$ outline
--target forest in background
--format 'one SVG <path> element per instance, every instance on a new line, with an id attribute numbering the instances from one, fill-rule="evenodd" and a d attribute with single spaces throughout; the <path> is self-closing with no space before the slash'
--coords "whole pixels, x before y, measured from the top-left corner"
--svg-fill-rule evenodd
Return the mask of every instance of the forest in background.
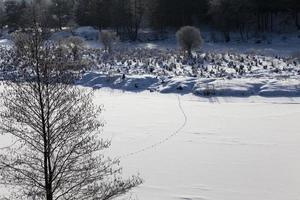
<path id="1" fill-rule="evenodd" d="M 222 33 L 226 42 L 231 40 L 230 33 L 239 33 L 242 39 L 248 39 L 249 34 L 274 33 L 282 33 L 300 30 L 300 5 L 299 0 L 192 0 L 87 0 L 2 0 L 0 3 L 0 27 L 6 26 L 12 31 L 19 29 L 26 29 L 33 18 L 31 15 L 35 13 L 31 10 L 33 6 L 39 6 L 39 10 L 48 27 L 61 30 L 65 27 L 88 26 L 92 26 L 99 29 L 112 29 L 119 35 L 121 39 L 137 40 L 139 31 L 141 29 L 149 28 L 161 33 L 171 29 L 176 29 L 182 26 L 191 25 L 199 27 L 204 26 Z"/>

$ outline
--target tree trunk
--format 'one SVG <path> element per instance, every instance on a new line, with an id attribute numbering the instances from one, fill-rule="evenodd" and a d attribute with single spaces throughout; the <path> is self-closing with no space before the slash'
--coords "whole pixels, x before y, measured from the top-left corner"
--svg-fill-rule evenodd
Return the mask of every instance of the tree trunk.
<path id="1" fill-rule="evenodd" d="M 47 192 L 47 195 L 46 199 L 49 200 L 53 200 L 53 196 L 52 192 L 48 192 L 50 193 Z"/>
<path id="2" fill-rule="evenodd" d="M 298 30 L 300 30 L 300 23 L 299 18 L 299 14 L 297 11 L 295 14 L 295 24 Z"/>
<path id="3" fill-rule="evenodd" d="M 62 30 L 62 13 L 61 15 L 62 11 L 61 13 L 61 8 L 59 5 L 58 10 L 58 25 L 60 30 Z"/>
<path id="4" fill-rule="evenodd" d="M 62 20 L 60 16 L 59 19 L 59 29 L 62 30 Z"/>
<path id="5" fill-rule="evenodd" d="M 43 137 L 43 142 L 44 150 L 43 148 L 44 164 L 44 173 L 46 196 L 46 200 L 53 200 L 52 186 L 51 179 L 52 179 L 50 175 L 51 174 L 50 157 L 50 147 L 48 134 L 47 129 L 46 115 L 45 110 L 45 105 L 43 101 L 43 97 L 41 77 L 42 72 L 40 70 L 40 66 L 37 51 L 38 45 L 37 47 L 37 43 L 35 47 L 36 49 L 36 53 L 35 57 L 37 61 L 36 68 L 38 92 L 39 98 L 38 96 L 39 105 L 41 113 L 41 121 Z"/>
<path id="6" fill-rule="evenodd" d="M 270 25 L 270 29 L 272 33 L 273 31 L 273 13 L 270 13 L 270 22 L 271 20 Z"/>
<path id="7" fill-rule="evenodd" d="M 242 26 L 240 26 L 239 30 L 242 41 L 244 41 L 244 34 Z"/>
<path id="8" fill-rule="evenodd" d="M 228 31 L 224 31 L 226 32 L 223 32 L 225 41 L 226 43 L 230 42 L 231 38 L 230 37 L 230 33 Z"/>
<path id="9" fill-rule="evenodd" d="M 268 13 L 266 13 L 264 18 L 265 28 L 266 33 L 269 29 L 268 26 L 269 28 L 269 22 Z"/>
<path id="10" fill-rule="evenodd" d="M 190 47 L 188 50 L 188 57 L 191 58 L 192 56 L 192 51 Z"/>
<path id="11" fill-rule="evenodd" d="M 257 31 L 260 31 L 260 17 L 258 13 L 257 14 Z"/>

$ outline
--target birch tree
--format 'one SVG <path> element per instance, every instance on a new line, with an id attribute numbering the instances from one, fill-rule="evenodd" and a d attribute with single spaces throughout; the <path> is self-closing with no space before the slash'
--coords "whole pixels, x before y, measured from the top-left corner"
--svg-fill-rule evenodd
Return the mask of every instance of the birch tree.
<path id="1" fill-rule="evenodd" d="M 0 129 L 2 133 L 12 136 L 15 142 L 10 146 L 3 150 L 0 157 L 0 183 L 10 188 L 13 194 L 8 199 L 61 200 L 82 200 L 107 200 L 125 193 L 142 182 L 138 176 L 133 176 L 125 180 L 121 178 L 121 170 L 118 159 L 112 159 L 104 156 L 102 151 L 110 147 L 110 142 L 100 138 L 103 124 L 97 119 L 102 109 L 92 103 L 92 94 L 72 84 L 77 76 L 80 63 L 69 61 L 69 55 L 59 53 L 59 49 L 56 44 L 45 39 L 43 32 L 38 26 L 26 36 L 20 36 L 18 41 L 19 53 L 16 59 L 18 66 L 18 71 L 12 74 L 11 81 L 6 82 L 1 102 L 2 106 Z"/>

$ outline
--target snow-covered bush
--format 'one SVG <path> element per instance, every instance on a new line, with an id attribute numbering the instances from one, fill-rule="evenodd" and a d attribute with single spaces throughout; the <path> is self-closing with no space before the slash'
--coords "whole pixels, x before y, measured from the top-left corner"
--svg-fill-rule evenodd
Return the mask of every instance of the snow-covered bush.
<path id="1" fill-rule="evenodd" d="M 30 39 L 29 35 L 27 33 L 15 32 L 17 33 L 13 33 L 11 37 L 14 44 L 15 50 L 17 54 L 18 52 L 18 54 L 22 52 L 24 52 L 28 50 L 29 46 L 28 46 Z"/>
<path id="2" fill-rule="evenodd" d="M 106 30 L 104 30 L 100 32 L 100 39 L 103 45 L 104 45 L 104 49 L 110 53 L 111 53 L 113 44 L 117 41 L 117 34 L 115 32 Z"/>
<path id="3" fill-rule="evenodd" d="M 202 39 L 200 31 L 196 28 L 191 26 L 186 26 L 177 31 L 176 36 L 178 44 L 182 49 L 182 50 L 187 51 L 189 56 L 193 55 L 192 54 L 192 50 L 200 47 L 203 43 L 203 39 Z"/>
<path id="4" fill-rule="evenodd" d="M 78 60 L 80 56 L 80 52 L 84 47 L 84 40 L 81 38 L 76 36 L 72 36 L 62 40 L 64 41 L 61 42 L 61 43 L 66 50 L 71 51 L 74 60 Z"/>
<path id="5" fill-rule="evenodd" d="M 300 61 L 291 57 L 267 56 L 248 53 L 226 52 L 195 52 L 192 59 L 182 56 L 174 49 L 158 49 L 136 48 L 120 46 L 114 49 L 114 53 L 110 55 L 103 49 L 98 49 L 84 48 L 78 52 L 80 60 L 74 61 L 77 63 L 83 63 L 80 68 L 86 70 L 93 70 L 100 71 L 104 74 L 117 75 L 153 75 L 157 77 L 174 77 L 179 76 L 209 79 L 213 78 L 232 79 L 245 77 L 250 78 L 267 77 L 272 78 L 293 77 L 300 78 Z M 12 72 L 19 64 L 13 63 L 11 58 L 17 56 L 15 52 L 16 48 L 6 49 L 2 50 L 0 44 L 0 79 L 1 77 L 1 70 L 6 72 Z M 66 48 L 61 45 L 61 49 L 57 49 L 58 53 L 63 59 L 66 57 L 73 57 L 71 50 Z M 206 89 L 207 94 L 212 92 Z M 202 88 L 201 93 L 202 96 L 203 89 Z"/>

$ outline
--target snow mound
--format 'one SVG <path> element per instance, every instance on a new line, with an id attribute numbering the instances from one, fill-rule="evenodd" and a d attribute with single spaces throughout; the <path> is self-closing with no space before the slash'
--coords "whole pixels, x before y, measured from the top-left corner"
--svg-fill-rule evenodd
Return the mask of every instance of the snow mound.
<path id="1" fill-rule="evenodd" d="M 96 89 L 105 88 L 117 89 L 125 91 L 136 92 L 146 91 L 164 93 L 191 94 L 199 96 L 224 96 L 243 97 L 254 96 L 277 97 L 300 97 L 300 80 L 296 79 L 288 79 L 284 80 L 276 79 L 266 79 L 244 78 L 230 80 L 221 78 L 211 79 L 201 79 L 186 77 L 157 77 L 149 75 L 134 75 L 130 76 L 118 75 L 113 75 L 109 76 L 104 74 L 94 72 L 90 72 L 84 74 L 77 84 Z"/>
<path id="2" fill-rule="evenodd" d="M 52 34 L 50 39 L 53 40 L 58 40 L 67 38 L 73 36 L 73 35 L 71 32 L 67 31 L 62 31 L 60 32 L 56 32 Z"/>
<path id="3" fill-rule="evenodd" d="M 99 38 L 99 31 L 93 28 L 94 27 L 87 26 L 85 27 L 80 27 L 74 30 L 75 37 L 76 36 L 78 36 L 83 38 L 87 40 L 88 41 L 97 41 Z"/>
<path id="4" fill-rule="evenodd" d="M 194 94 L 200 96 L 251 96 L 256 95 L 269 97 L 292 96 L 300 96 L 300 60 L 293 57 L 271 56 L 264 56 L 255 54 L 206 52 L 195 52 L 193 58 L 187 58 L 174 49 L 164 50 L 156 49 L 134 48 L 121 47 L 114 49 L 114 53 L 110 54 L 100 49 L 94 49 L 88 48 L 80 51 L 81 56 L 89 65 L 82 69 L 83 73 L 82 78 L 77 84 L 95 88 L 110 88 L 128 91 L 143 91 L 147 90 L 152 92 L 184 94 Z M 17 75 L 19 67 L 14 49 L 9 48 L 9 40 L 0 40 L 0 75 L 2 79 L 7 79 L 9 74 L 14 73 Z M 77 33 L 81 34 L 94 32 L 96 34 L 96 30 L 90 27 L 82 28 L 77 29 Z"/>

